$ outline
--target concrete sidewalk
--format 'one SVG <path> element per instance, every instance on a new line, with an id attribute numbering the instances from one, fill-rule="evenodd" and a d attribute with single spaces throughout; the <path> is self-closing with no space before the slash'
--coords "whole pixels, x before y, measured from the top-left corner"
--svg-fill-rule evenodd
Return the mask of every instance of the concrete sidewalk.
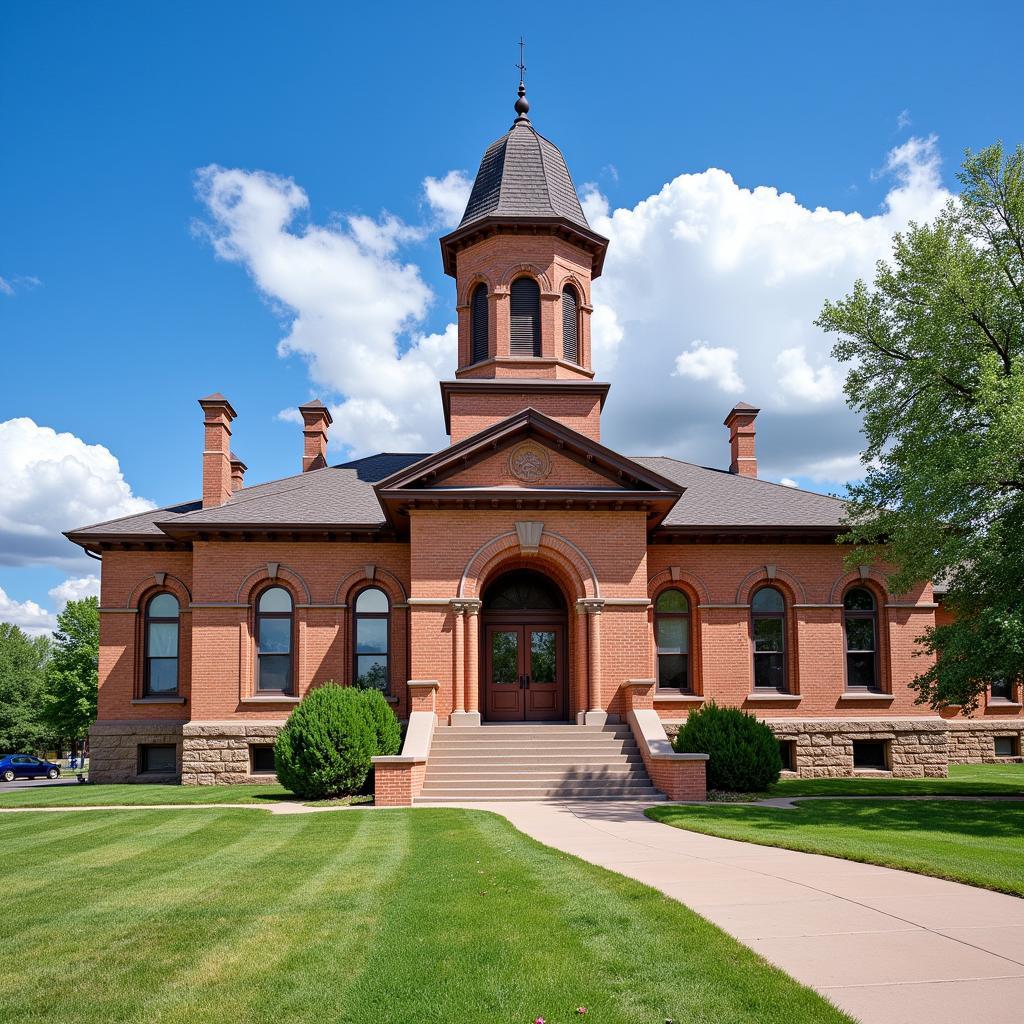
<path id="1" fill-rule="evenodd" d="M 650 885 L 688 906 L 865 1024 L 963 1024 L 970 1021 L 1019 1019 L 1024 1000 L 1024 899 L 896 870 L 701 835 L 650 821 L 639 802 L 481 802 L 460 805 L 497 812 L 538 841 Z"/>

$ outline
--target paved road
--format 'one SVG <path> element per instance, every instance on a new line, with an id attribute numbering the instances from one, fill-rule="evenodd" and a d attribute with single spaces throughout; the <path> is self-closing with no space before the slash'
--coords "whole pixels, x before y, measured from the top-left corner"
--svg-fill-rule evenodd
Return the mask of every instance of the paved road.
<path id="1" fill-rule="evenodd" d="M 0 781 L 0 792 L 6 791 L 21 790 L 36 787 L 50 787 L 71 784 L 78 784 L 75 774 L 73 772 L 56 780 L 41 779 L 29 780 L 25 779 L 19 780 L 9 783 Z"/>

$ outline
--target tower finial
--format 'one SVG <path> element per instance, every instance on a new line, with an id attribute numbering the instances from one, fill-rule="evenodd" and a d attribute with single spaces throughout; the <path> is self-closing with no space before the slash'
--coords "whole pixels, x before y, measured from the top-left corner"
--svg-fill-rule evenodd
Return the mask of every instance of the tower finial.
<path id="1" fill-rule="evenodd" d="M 524 79 L 525 77 L 526 66 L 524 61 L 525 51 L 525 42 L 522 36 L 519 41 L 520 53 L 520 61 L 516 66 L 520 71 L 520 81 L 518 89 L 518 97 L 515 103 L 515 109 L 517 113 L 517 123 L 521 122 L 530 123 L 527 115 L 530 108 L 530 104 L 525 95 L 526 91 Z"/>

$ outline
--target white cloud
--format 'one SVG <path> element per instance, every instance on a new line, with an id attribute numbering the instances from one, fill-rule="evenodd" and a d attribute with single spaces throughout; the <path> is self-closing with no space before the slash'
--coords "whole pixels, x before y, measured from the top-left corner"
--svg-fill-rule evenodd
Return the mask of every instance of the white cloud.
<path id="1" fill-rule="evenodd" d="M 796 488 L 800 485 L 796 481 L 788 477 L 781 477 L 780 483 L 784 486 L 792 488 Z"/>
<path id="2" fill-rule="evenodd" d="M 813 326 L 825 299 L 845 295 L 857 277 L 872 278 L 876 261 L 891 254 L 891 237 L 911 220 L 930 221 L 950 196 L 942 186 L 935 138 L 912 138 L 889 153 L 883 170 L 892 183 L 881 209 L 873 215 L 802 206 L 794 196 L 771 187 L 741 188 L 726 171 L 715 169 L 679 176 L 631 208 L 612 209 L 594 185 L 583 188 L 582 201 L 593 228 L 611 239 L 603 275 L 594 285 L 593 343 L 597 375 L 614 384 L 604 414 L 603 437 L 623 452 L 662 452 L 709 465 L 725 465 L 729 459 L 726 432 L 720 425 L 731 399 L 739 396 L 763 409 L 758 420 L 758 453 L 763 474 L 774 479 L 784 474 L 838 482 L 860 474 L 858 421 L 842 401 L 841 386 L 845 370 L 829 357 L 833 340 Z M 728 339 L 704 344 L 715 356 L 679 345 L 679 338 Z"/>
<path id="3" fill-rule="evenodd" d="M 80 600 L 89 597 L 99 597 L 100 591 L 100 579 L 98 575 L 91 574 L 84 577 L 69 577 L 59 584 L 48 591 L 49 596 L 55 604 L 57 612 L 61 612 L 69 601 Z"/>
<path id="4" fill-rule="evenodd" d="M 911 111 L 905 107 L 899 114 L 897 118 L 897 130 L 904 130 L 912 125 Z"/>
<path id="5" fill-rule="evenodd" d="M 443 228 L 450 229 L 458 225 L 466 209 L 473 183 L 462 170 L 451 170 L 441 179 L 428 176 L 423 183 L 424 197 Z"/>
<path id="6" fill-rule="evenodd" d="M 8 595 L 4 589 L 0 586 L 0 622 L 11 623 L 18 626 L 25 632 L 31 635 L 38 635 L 51 632 L 56 626 L 56 617 L 32 600 L 21 602 L 15 600 Z"/>
<path id="7" fill-rule="evenodd" d="M 16 275 L 8 279 L 0 276 L 0 294 L 12 297 L 16 295 L 18 291 L 29 290 L 33 288 L 38 287 L 41 283 L 40 279 L 31 275 Z"/>
<path id="8" fill-rule="evenodd" d="M 0 423 L 0 560 L 0 564 L 15 565 L 46 563 L 73 569 L 83 565 L 82 553 L 60 535 L 65 530 L 135 513 L 154 507 L 152 503 L 133 494 L 122 473 L 117 459 L 105 446 L 88 444 L 71 433 L 59 433 L 28 418 L 16 418 Z"/>
<path id="9" fill-rule="evenodd" d="M 219 257 L 244 266 L 264 296 L 285 314 L 289 329 L 277 348 L 282 357 L 296 353 L 306 360 L 313 383 L 344 399 L 331 407 L 335 422 L 331 437 L 356 455 L 383 450 L 433 450 L 444 442 L 436 383 L 442 373 L 452 373 L 457 353 L 454 325 L 436 336 L 417 332 L 434 298 L 416 266 L 399 259 L 399 245 L 423 233 L 387 215 L 378 220 L 351 217 L 332 227 L 296 222 L 309 208 L 308 196 L 295 182 L 271 174 L 210 166 L 197 173 L 197 191 L 212 220 L 204 227 Z"/>
<path id="10" fill-rule="evenodd" d="M 737 393 L 743 390 L 744 384 L 736 369 L 738 357 L 738 353 L 735 349 L 724 347 L 712 347 L 699 340 L 694 340 L 689 349 L 676 357 L 676 374 L 696 380 L 713 382 L 722 391 L 728 393 Z"/>
<path id="11" fill-rule="evenodd" d="M 781 351 L 775 361 L 779 384 L 783 391 L 791 398 L 811 404 L 816 404 L 835 401 L 842 393 L 843 376 L 838 366 L 825 361 L 815 369 L 808 363 L 805 346 L 798 346 Z"/>

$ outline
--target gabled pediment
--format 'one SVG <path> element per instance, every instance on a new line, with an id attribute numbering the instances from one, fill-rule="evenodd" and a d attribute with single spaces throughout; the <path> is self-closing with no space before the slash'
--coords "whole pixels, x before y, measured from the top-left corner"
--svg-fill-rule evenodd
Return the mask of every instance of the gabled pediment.
<path id="1" fill-rule="evenodd" d="M 654 525 L 665 516 L 685 488 L 531 408 L 519 412 L 377 483 L 376 492 L 389 519 L 398 526 L 408 511 L 418 508 L 567 508 L 585 511 L 601 508 L 645 510 Z"/>

